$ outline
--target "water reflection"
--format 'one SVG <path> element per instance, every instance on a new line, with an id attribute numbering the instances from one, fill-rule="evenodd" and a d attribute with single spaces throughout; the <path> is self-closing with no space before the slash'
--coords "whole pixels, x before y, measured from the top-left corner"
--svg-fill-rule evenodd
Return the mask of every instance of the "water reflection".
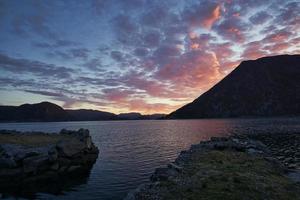
<path id="1" fill-rule="evenodd" d="M 2 198 L 13 198 L 20 199 L 18 198 L 34 199 L 38 199 L 38 193 L 45 193 L 57 196 L 58 195 L 62 195 L 68 192 L 76 191 L 73 189 L 79 186 L 87 184 L 89 179 L 91 170 L 92 170 L 93 164 L 89 164 L 91 165 L 86 166 L 75 172 L 70 172 L 66 174 L 60 175 L 53 173 L 50 179 L 49 177 L 44 179 L 34 180 L 33 179 L 25 180 L 17 185 L 9 186 L 0 186 L 0 195 L 2 192 Z"/>

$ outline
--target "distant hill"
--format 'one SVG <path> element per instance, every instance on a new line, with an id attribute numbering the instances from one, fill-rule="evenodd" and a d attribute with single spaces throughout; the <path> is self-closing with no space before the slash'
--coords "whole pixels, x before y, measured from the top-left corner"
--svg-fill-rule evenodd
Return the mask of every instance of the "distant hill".
<path id="1" fill-rule="evenodd" d="M 133 112 L 131 113 L 122 113 L 117 116 L 117 119 L 120 120 L 146 120 L 157 119 L 161 119 L 165 117 L 167 115 L 163 114 L 159 114 L 145 115 L 140 114 L 140 113 Z"/>
<path id="2" fill-rule="evenodd" d="M 42 121 L 46 122 L 51 121 L 91 121 L 114 120 L 132 120 L 155 119 L 159 119 L 165 116 L 161 114 L 147 115 L 143 115 L 139 113 L 125 113 L 118 115 L 112 113 L 95 110 L 86 109 L 70 110 L 66 110 L 59 106 L 55 104 L 48 102 L 43 102 L 35 104 L 25 104 L 18 106 L 0 106 L 0 122 L 33 122 Z"/>
<path id="3" fill-rule="evenodd" d="M 86 121 L 103 120 L 112 120 L 116 119 L 117 115 L 116 115 L 112 113 L 95 110 L 80 109 L 78 110 L 66 110 L 69 116 L 71 121 Z"/>
<path id="4" fill-rule="evenodd" d="M 281 55 L 279 56 L 266 57 L 255 60 L 244 61 L 234 70 L 227 76 L 213 87 L 192 102 L 169 114 L 166 118 L 173 119 L 204 118 L 246 117 L 251 117 L 262 116 L 266 117 L 281 116 L 300 116 L 300 55 Z"/>

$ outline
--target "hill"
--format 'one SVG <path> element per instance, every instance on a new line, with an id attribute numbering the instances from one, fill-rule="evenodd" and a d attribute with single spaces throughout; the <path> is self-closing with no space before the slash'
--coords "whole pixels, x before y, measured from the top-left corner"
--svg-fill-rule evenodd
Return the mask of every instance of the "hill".
<path id="1" fill-rule="evenodd" d="M 138 113 L 124 113 L 117 115 L 113 113 L 100 111 L 96 110 L 86 109 L 81 109 L 73 110 L 65 109 L 55 104 L 48 102 L 42 102 L 35 104 L 25 104 L 18 106 L 0 106 L 0 122 L 37 122 L 60 121 L 91 121 L 114 120 L 140 120 L 155 119 L 159 119 L 166 116 L 162 114 L 144 115 Z"/>
<path id="2" fill-rule="evenodd" d="M 200 118 L 215 118 L 238 117 L 253 117 L 262 116 L 266 117 L 285 116 L 300 116 L 300 55 L 281 55 L 279 56 L 265 57 L 255 60 L 244 61 L 234 70 L 222 80 L 209 90 L 190 103 L 169 114 L 166 118 L 177 119 Z"/>

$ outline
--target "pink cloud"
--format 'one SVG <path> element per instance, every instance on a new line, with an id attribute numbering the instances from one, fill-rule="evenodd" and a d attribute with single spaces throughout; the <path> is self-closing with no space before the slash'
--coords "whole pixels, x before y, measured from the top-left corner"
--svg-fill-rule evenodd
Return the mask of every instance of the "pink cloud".
<path id="1" fill-rule="evenodd" d="M 184 16 L 184 17 L 189 23 L 192 27 L 194 27 L 201 26 L 205 28 L 210 29 L 215 22 L 221 18 L 221 7 L 219 4 L 208 2 L 207 2 L 204 4 L 200 3 L 192 8 L 185 11 Z"/>
<path id="2" fill-rule="evenodd" d="M 178 108 L 178 106 L 171 105 L 167 104 L 159 103 L 150 103 L 145 101 L 141 99 L 135 99 L 137 100 L 132 100 L 128 102 L 129 106 L 129 109 L 132 111 L 140 112 L 148 114 L 157 113 L 168 113 L 172 110 L 174 110 Z"/>

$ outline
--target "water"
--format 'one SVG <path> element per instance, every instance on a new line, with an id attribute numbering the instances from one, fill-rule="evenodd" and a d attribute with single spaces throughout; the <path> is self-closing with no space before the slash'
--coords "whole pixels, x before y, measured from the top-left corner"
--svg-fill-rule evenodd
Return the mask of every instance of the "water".
<path id="1" fill-rule="evenodd" d="M 139 185 L 148 181 L 155 168 L 164 166 L 175 159 L 182 150 L 189 148 L 190 145 L 208 139 L 213 136 L 223 136 L 233 133 L 270 132 L 295 131 L 300 132 L 300 118 L 274 118 L 272 119 L 245 119 L 179 120 L 137 121 L 115 121 L 93 122 L 64 122 L 42 123 L 4 123 L 0 124 L 0 129 L 13 129 L 23 131 L 36 131 L 57 132 L 63 128 L 72 129 L 86 128 L 90 130 L 94 142 L 100 151 L 99 157 L 89 174 L 85 178 L 72 185 L 62 189 L 59 194 L 37 193 L 34 198 L 45 199 L 87 199 L 114 200 L 123 199 L 129 191 L 135 188 Z"/>

